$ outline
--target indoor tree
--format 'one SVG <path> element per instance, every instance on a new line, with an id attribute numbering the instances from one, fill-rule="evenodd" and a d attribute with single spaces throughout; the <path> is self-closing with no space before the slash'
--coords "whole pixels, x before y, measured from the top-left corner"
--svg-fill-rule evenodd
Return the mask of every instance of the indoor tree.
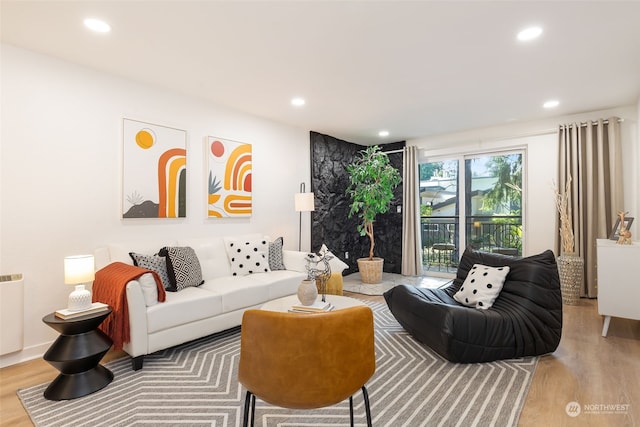
<path id="1" fill-rule="evenodd" d="M 352 200 L 348 217 L 356 215 L 362 220 L 357 229 L 361 236 L 368 236 L 370 240 L 369 260 L 373 260 L 375 242 L 374 237 L 374 222 L 378 214 L 387 213 L 394 195 L 393 191 L 401 181 L 401 177 L 399 171 L 389 163 L 388 155 L 381 151 L 379 146 L 375 145 L 362 150 L 359 157 L 346 168 L 350 178 L 350 184 L 347 189 L 347 193 Z"/>

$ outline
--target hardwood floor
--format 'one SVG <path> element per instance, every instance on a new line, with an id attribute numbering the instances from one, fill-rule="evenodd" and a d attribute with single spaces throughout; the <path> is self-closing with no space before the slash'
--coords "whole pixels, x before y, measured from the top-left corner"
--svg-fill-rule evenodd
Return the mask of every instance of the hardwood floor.
<path id="1" fill-rule="evenodd" d="M 519 426 L 562 426 L 601 427 L 640 426 L 640 387 L 638 383 L 640 376 L 640 321 L 616 318 L 612 318 L 607 337 L 601 337 L 602 319 L 597 310 L 597 300 L 581 299 L 578 306 L 564 306 L 563 334 L 559 348 L 552 354 L 540 358 L 520 421 Z M 581 413 L 574 417 L 567 416 L 566 407 L 572 401 L 580 404 Z"/>
<path id="2" fill-rule="evenodd" d="M 540 358 L 519 423 L 523 427 L 542 426 L 551 427 L 560 426 L 603 427 L 640 426 L 640 345 L 640 322 L 616 318 L 612 319 L 607 338 L 601 337 L 602 319 L 597 312 L 597 301 L 581 299 L 578 306 L 564 306 L 563 336 L 559 348 L 552 354 Z M 41 359 L 31 361 L 0 369 L 0 426 L 28 426 L 33 425 L 16 395 L 16 390 L 49 381 L 57 375 L 57 371 Z M 566 407 L 571 402 L 577 402 L 582 412 L 573 418 L 567 414 Z M 358 298 L 382 302 L 384 298 L 377 296 L 356 295 Z M 122 352 L 111 352 L 105 357 L 104 362 L 123 356 Z"/>
<path id="3" fill-rule="evenodd" d="M 17 396 L 16 391 L 20 389 L 51 381 L 58 375 L 58 371 L 42 359 L 41 358 L 0 369 L 0 426 L 4 427 L 7 426 L 32 426 L 33 424 Z M 102 359 L 103 363 L 125 356 L 127 353 L 111 351 Z"/>

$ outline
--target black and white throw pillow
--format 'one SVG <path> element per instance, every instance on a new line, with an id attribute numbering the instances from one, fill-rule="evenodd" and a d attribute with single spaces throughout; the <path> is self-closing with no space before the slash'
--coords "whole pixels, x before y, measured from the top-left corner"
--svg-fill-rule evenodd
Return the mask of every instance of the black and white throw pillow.
<path id="1" fill-rule="evenodd" d="M 252 240 L 225 239 L 225 244 L 228 257 L 230 261 L 232 276 L 242 276 L 250 274 L 270 272 L 268 256 L 269 251 L 268 240 L 264 239 Z"/>
<path id="2" fill-rule="evenodd" d="M 481 309 L 487 309 L 491 307 L 500 293 L 510 269 L 508 266 L 500 267 L 492 267 L 479 264 L 474 264 L 460 289 L 454 295 L 454 299 L 464 305 Z"/>
<path id="3" fill-rule="evenodd" d="M 283 262 L 283 237 L 280 237 L 269 243 L 268 261 L 270 270 L 284 270 L 286 269 Z"/>
<path id="4" fill-rule="evenodd" d="M 167 269 L 166 259 L 164 257 L 157 255 L 147 255 L 131 252 L 129 254 L 133 261 L 134 265 L 143 268 L 156 272 L 159 276 L 165 289 L 167 289 L 171 285 L 168 274 Z"/>
<path id="5" fill-rule="evenodd" d="M 169 275 L 170 286 L 165 290 L 175 292 L 193 286 L 199 286 L 203 283 L 201 266 L 194 250 L 190 247 L 164 247 L 159 251 L 159 255 L 166 257 L 168 277 Z"/>

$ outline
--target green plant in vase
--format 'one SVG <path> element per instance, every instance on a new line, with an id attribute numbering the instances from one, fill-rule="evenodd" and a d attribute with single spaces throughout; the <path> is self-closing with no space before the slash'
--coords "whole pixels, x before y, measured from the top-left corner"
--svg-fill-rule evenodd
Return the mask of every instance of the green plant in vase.
<path id="1" fill-rule="evenodd" d="M 356 214 L 361 221 L 357 228 L 361 236 L 368 236 L 370 243 L 368 261 L 374 261 L 374 249 L 375 245 L 374 228 L 374 223 L 377 216 L 388 212 L 394 195 L 393 191 L 402 180 L 399 171 L 390 164 L 388 156 L 380 150 L 380 146 L 371 146 L 361 151 L 359 157 L 346 168 L 350 178 L 350 183 L 345 193 L 352 199 L 348 217 L 352 218 Z M 361 275 L 363 269 L 359 259 L 358 262 Z M 380 281 L 367 282 L 363 276 L 363 283 L 376 283 Z M 380 261 L 380 276 L 383 265 Z"/>

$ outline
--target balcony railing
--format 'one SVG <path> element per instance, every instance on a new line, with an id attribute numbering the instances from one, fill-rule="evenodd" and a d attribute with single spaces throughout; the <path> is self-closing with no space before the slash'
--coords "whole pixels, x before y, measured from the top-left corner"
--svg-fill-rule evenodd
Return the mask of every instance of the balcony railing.
<path id="1" fill-rule="evenodd" d="M 467 218 L 465 226 L 466 243 L 465 247 L 470 247 L 477 250 L 518 256 L 522 254 L 522 218 L 518 216 L 472 216 Z M 423 264 L 430 270 L 434 268 L 451 272 L 456 272 L 461 248 L 458 247 L 459 225 L 456 217 L 431 217 L 421 217 L 421 234 L 423 253 Z"/>

